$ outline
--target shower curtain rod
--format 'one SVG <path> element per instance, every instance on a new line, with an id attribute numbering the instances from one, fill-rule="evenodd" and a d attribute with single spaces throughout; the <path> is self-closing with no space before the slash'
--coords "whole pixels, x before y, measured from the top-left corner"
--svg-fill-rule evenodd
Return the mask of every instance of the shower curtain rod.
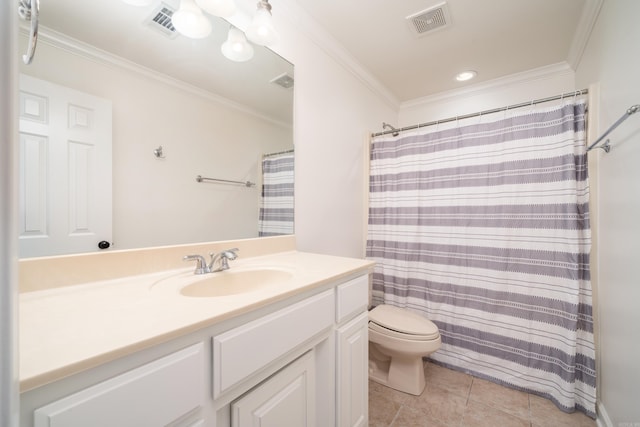
<path id="1" fill-rule="evenodd" d="M 576 96 L 588 94 L 588 89 L 584 89 L 549 97 L 512 105 L 468 114 L 434 121 L 405 127 L 398 129 L 392 128 L 389 124 L 383 123 L 383 127 L 390 127 L 393 129 L 376 133 L 372 133 L 372 137 L 402 132 L 403 131 L 411 130 L 449 122 L 485 115 L 533 105 L 541 103 L 553 101 Z"/>

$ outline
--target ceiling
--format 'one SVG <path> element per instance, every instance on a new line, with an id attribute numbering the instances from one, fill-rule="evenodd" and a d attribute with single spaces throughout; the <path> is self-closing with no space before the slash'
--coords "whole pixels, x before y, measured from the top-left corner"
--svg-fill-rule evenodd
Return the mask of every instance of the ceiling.
<path id="1" fill-rule="evenodd" d="M 405 18 L 443 3 L 443 0 L 297 0 L 298 4 L 325 29 L 400 102 L 408 101 L 537 68 L 565 62 L 572 66 L 589 33 L 583 28 L 592 24 L 597 8 L 592 6 L 599 0 L 446 0 L 450 20 L 447 26 L 427 32 L 419 37 L 412 32 Z M 455 80 L 455 74 L 465 70 L 473 70 L 478 73 L 475 79 L 462 83 Z"/>

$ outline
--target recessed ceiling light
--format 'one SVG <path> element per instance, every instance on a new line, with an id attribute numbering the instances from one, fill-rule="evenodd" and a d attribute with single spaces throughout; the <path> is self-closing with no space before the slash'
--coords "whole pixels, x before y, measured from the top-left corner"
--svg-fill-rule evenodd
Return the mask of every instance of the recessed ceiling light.
<path id="1" fill-rule="evenodd" d="M 468 71 L 461 72 L 456 75 L 456 80 L 459 81 L 466 81 L 471 79 L 477 76 L 477 72 L 470 70 Z"/>

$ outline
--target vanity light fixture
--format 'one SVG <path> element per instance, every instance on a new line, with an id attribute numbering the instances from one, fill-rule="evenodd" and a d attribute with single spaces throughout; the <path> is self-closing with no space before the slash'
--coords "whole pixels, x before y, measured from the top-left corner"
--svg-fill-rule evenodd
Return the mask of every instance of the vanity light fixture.
<path id="1" fill-rule="evenodd" d="M 246 32 L 247 38 L 255 44 L 265 46 L 270 46 L 276 43 L 279 37 L 274 27 L 271 11 L 272 8 L 268 0 L 260 0 L 257 4 L 257 10 L 251 23 Z"/>
<path id="2" fill-rule="evenodd" d="M 278 41 L 279 37 L 274 27 L 269 0 L 258 0 L 257 9 L 252 21 L 245 34 L 240 30 L 234 27 L 230 28 L 226 42 L 220 47 L 224 56 L 233 61 L 242 62 L 251 59 L 255 51 L 247 39 L 257 45 L 264 46 L 272 46 Z M 224 18 L 232 16 L 236 11 L 236 0 L 181 0 L 179 9 L 171 14 L 167 14 L 175 31 L 189 38 L 198 39 L 207 37 L 212 32 L 212 25 L 208 17 L 204 14 L 203 10 L 212 15 Z M 154 0 L 123 0 L 123 2 L 138 6 L 147 6 Z"/>
<path id="3" fill-rule="evenodd" d="M 228 59 L 237 62 L 243 62 L 252 58 L 254 54 L 253 47 L 248 42 L 243 32 L 236 28 L 232 27 L 229 30 L 227 41 L 222 44 L 221 49 L 224 56 Z"/>
<path id="4" fill-rule="evenodd" d="M 477 72 L 472 70 L 467 70 L 469 71 L 465 71 L 458 73 L 455 77 L 457 81 L 467 81 L 472 79 L 477 76 Z"/>
<path id="5" fill-rule="evenodd" d="M 196 4 L 194 0 L 181 0 L 179 9 L 172 14 L 172 23 L 178 32 L 190 38 L 198 39 L 206 37 L 212 32 L 212 26 L 208 18 L 204 15 L 202 11 Z"/>

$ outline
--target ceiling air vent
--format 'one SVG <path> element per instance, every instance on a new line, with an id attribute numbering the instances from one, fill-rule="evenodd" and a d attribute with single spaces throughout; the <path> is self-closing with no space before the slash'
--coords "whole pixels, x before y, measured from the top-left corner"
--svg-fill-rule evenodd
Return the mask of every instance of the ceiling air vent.
<path id="1" fill-rule="evenodd" d="M 283 73 L 270 81 L 270 83 L 273 83 L 278 85 L 286 89 L 292 88 L 294 84 L 294 80 L 293 77 L 286 73 Z"/>
<path id="2" fill-rule="evenodd" d="M 171 38 L 175 38 L 177 36 L 177 32 L 172 23 L 171 18 L 175 10 L 166 4 L 161 2 L 151 15 L 147 18 L 146 23 L 152 28 Z"/>
<path id="3" fill-rule="evenodd" d="M 406 17 L 408 24 L 415 36 L 421 37 L 432 31 L 444 28 L 450 25 L 450 17 L 446 1 L 426 10 L 424 10 Z"/>

